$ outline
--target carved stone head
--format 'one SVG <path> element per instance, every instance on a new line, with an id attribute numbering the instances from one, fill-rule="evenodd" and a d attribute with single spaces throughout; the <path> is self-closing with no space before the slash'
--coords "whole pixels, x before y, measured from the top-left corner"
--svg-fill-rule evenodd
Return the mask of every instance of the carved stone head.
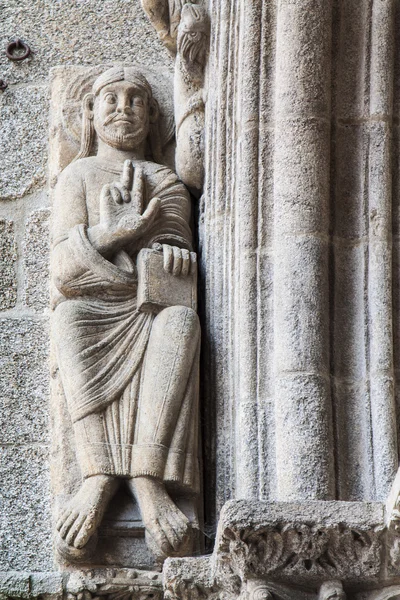
<path id="1" fill-rule="evenodd" d="M 202 64 L 205 59 L 205 54 L 207 43 L 209 25 L 206 11 L 204 7 L 196 4 L 192 4 L 188 3 L 183 6 L 182 10 L 180 23 L 178 29 L 177 44 L 178 50 L 186 61 L 191 64 L 196 62 Z"/>
<path id="2" fill-rule="evenodd" d="M 145 142 L 150 133 L 154 133 L 154 127 L 157 123 L 159 115 L 159 110 L 157 102 L 152 94 L 152 88 L 142 73 L 133 67 L 116 66 L 109 69 L 100 75 L 95 81 L 91 92 L 83 98 L 83 127 L 81 145 L 81 150 L 77 158 L 81 158 L 89 155 L 95 133 L 106 145 L 125 150 L 131 150 L 137 148 Z"/>

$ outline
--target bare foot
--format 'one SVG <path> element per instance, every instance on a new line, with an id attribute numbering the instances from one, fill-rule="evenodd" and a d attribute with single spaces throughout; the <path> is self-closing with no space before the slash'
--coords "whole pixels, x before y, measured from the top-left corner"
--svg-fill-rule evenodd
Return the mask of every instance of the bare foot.
<path id="1" fill-rule="evenodd" d="M 114 494 L 119 484 L 115 478 L 104 475 L 97 475 L 85 479 L 80 489 L 71 500 L 61 515 L 56 526 L 61 538 L 64 540 L 67 545 L 80 549 L 85 546 L 96 531 L 103 517 L 109 501 Z"/>
<path id="2" fill-rule="evenodd" d="M 139 505 L 143 522 L 145 526 L 147 534 L 151 537 L 164 556 L 177 556 L 187 552 L 187 548 L 191 541 L 192 535 L 192 530 L 188 519 L 177 507 L 168 494 L 163 483 L 151 477 L 139 477 L 134 479 L 130 480 L 129 484 L 133 491 Z"/>

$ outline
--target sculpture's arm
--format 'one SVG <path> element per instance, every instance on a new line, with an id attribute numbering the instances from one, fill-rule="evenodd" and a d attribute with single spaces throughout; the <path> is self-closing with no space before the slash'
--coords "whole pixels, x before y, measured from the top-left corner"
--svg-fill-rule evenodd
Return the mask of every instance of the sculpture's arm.
<path id="1" fill-rule="evenodd" d="M 84 186 L 82 179 L 74 174 L 67 168 L 60 176 L 56 188 L 53 209 L 53 220 L 51 262 L 52 279 L 57 288 L 64 293 L 68 284 L 83 275 L 87 269 L 76 260 L 70 237 L 73 229 L 80 225 L 87 226 L 88 218 Z"/>
<path id="2" fill-rule="evenodd" d="M 164 174 L 156 188 L 152 191 L 151 196 L 157 196 L 160 200 L 160 211 L 157 219 L 153 224 L 144 237 L 142 247 L 147 247 L 151 248 L 155 243 L 164 244 L 190 250 L 192 249 L 192 234 L 190 226 L 191 212 L 191 199 L 189 193 L 186 188 L 174 173 L 166 168 L 162 168 Z"/>
<path id="3" fill-rule="evenodd" d="M 177 32 L 181 17 L 182 8 L 185 4 L 185 0 L 141 0 L 143 8 L 160 39 L 172 54 L 176 54 L 177 48 Z M 191 4 L 202 3 L 202 0 L 192 0 Z"/>
<path id="4" fill-rule="evenodd" d="M 144 10 L 148 16 L 152 24 L 157 31 L 159 31 L 163 29 L 168 30 L 169 26 L 169 0 L 142 0 L 142 6 Z"/>
<path id="5" fill-rule="evenodd" d="M 101 191 L 99 203 L 100 222 L 88 228 L 88 218 L 86 204 L 86 196 L 82 178 L 73 176 L 68 172 L 61 175 L 56 191 L 54 209 L 54 232 L 52 258 L 52 269 L 55 286 L 66 296 L 81 294 L 81 286 L 85 289 L 88 284 L 88 276 L 95 276 L 106 267 L 104 259 L 109 259 L 128 243 L 142 236 L 152 225 L 159 211 L 160 205 L 160 198 L 153 198 L 142 215 L 143 176 L 141 172 L 136 176 L 132 190 L 131 186 L 133 166 L 130 160 L 125 162 L 121 181 L 110 185 L 105 185 Z"/>

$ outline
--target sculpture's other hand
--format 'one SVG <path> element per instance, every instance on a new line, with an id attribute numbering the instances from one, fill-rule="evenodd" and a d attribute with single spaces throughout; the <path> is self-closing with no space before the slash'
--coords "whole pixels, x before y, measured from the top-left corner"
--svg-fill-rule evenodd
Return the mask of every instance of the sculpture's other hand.
<path id="1" fill-rule="evenodd" d="M 181 276 L 186 277 L 192 272 L 197 260 L 197 256 L 195 252 L 191 252 L 188 250 L 166 244 L 160 244 L 158 243 L 153 245 L 153 249 L 163 251 L 164 265 L 164 270 L 169 273 L 173 274 L 175 276 Z"/>
<path id="2" fill-rule="evenodd" d="M 99 252 L 104 253 L 118 250 L 124 245 L 143 235 L 150 227 L 159 213 L 161 202 L 159 198 L 153 198 L 143 213 L 144 182 L 143 173 L 137 166 L 132 188 L 133 170 L 132 161 L 126 160 L 124 166 L 121 181 L 103 186 L 100 198 L 100 223 L 88 230 L 88 236 L 91 242 Z"/>

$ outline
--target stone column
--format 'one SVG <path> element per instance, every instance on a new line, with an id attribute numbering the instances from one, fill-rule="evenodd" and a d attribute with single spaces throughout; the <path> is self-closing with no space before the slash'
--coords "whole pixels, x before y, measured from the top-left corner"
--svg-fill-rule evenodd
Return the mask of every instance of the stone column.
<path id="1" fill-rule="evenodd" d="M 274 252 L 274 284 L 275 382 L 277 494 L 279 500 L 334 499 L 335 487 L 332 445 L 331 402 L 329 369 L 329 303 L 328 256 L 330 145 L 330 95 L 332 4 L 330 0 L 309 0 L 300 3 L 289 0 L 280 0 L 278 12 L 276 75 L 276 118 L 274 196 L 275 209 Z"/>
<path id="2" fill-rule="evenodd" d="M 394 0 L 292 1 L 208 0 L 212 26 L 206 125 L 206 183 L 200 207 L 199 229 L 204 298 L 203 313 L 203 397 L 206 481 L 209 489 L 216 490 L 215 515 L 229 498 L 306 501 L 311 499 L 378 500 L 385 498 L 397 461 L 395 404 L 393 398 L 393 364 L 400 361 L 400 321 L 392 307 L 392 294 L 400 307 L 396 269 L 391 267 L 391 209 L 394 205 L 395 248 L 399 247 L 398 168 L 391 168 Z M 395 362 L 393 358 L 393 314 L 395 321 Z M 214 505 L 212 492 L 206 498 Z M 395 80 L 400 80 L 398 65 Z"/>
<path id="3" fill-rule="evenodd" d="M 370 391 L 375 489 L 376 500 L 385 501 L 393 481 L 398 464 L 398 457 L 394 395 L 393 334 L 392 309 L 392 172 L 391 165 L 393 82 L 393 71 L 394 5 L 391 0 L 373 2 L 371 30 L 370 103 L 369 176 L 369 284 L 368 288 L 370 329 Z"/>

